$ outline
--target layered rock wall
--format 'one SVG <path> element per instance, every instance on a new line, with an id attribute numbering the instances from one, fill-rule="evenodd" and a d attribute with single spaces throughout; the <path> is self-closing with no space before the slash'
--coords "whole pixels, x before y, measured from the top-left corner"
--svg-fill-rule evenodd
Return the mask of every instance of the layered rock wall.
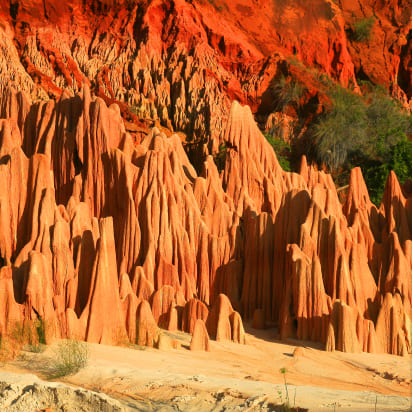
<path id="1" fill-rule="evenodd" d="M 214 7 L 211 2 L 175 0 L 150 1 L 130 0 L 121 1 L 99 0 L 86 1 L 72 0 L 58 3 L 50 0 L 0 0 L 0 92 L 9 85 L 27 93 L 34 100 L 59 99 L 66 88 L 74 96 L 86 82 L 108 105 L 118 101 L 123 116 L 129 120 L 148 119 L 171 130 L 184 132 L 189 142 L 196 142 L 195 153 L 204 154 L 203 143 L 207 143 L 209 152 L 217 151 L 228 119 L 231 101 L 235 99 L 267 115 L 273 110 L 272 81 L 289 67 L 300 73 L 300 79 L 311 77 L 309 68 L 313 67 L 344 85 L 356 87 L 359 80 L 369 80 L 376 84 L 382 84 L 407 106 L 411 98 L 410 44 L 412 8 L 407 0 L 388 2 L 365 1 L 361 4 L 348 0 L 337 3 L 326 0 L 318 0 L 314 2 L 257 0 L 252 4 L 247 0 L 221 1 Z M 352 40 L 356 23 L 372 16 L 376 18 L 370 40 L 363 43 Z M 141 130 L 128 124 L 136 132 Z"/>

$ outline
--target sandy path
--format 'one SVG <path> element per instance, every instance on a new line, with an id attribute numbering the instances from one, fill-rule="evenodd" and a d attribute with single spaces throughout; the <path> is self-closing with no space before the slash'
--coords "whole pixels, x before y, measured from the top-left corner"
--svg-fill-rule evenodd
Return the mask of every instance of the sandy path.
<path id="1" fill-rule="evenodd" d="M 63 379 L 66 383 L 106 393 L 125 402 L 131 409 L 144 411 L 167 410 L 173 405 L 178 410 L 270 410 L 270 404 L 278 404 L 286 395 L 280 368 L 285 368 L 290 402 L 313 411 L 334 410 L 343 411 L 349 410 L 373 411 L 377 398 L 377 411 L 411 411 L 411 356 L 405 358 L 389 355 L 330 353 L 310 347 L 299 349 L 299 354 L 293 356 L 296 346 L 292 344 L 273 341 L 274 331 L 259 332 L 251 330 L 255 333 L 247 335 L 248 345 L 212 342 L 210 353 L 191 352 L 184 348 L 178 350 L 162 351 L 146 348 L 111 347 L 100 345 L 90 345 L 91 353 L 89 366 L 76 375 Z M 42 376 L 46 370 L 41 367 L 52 353 L 52 347 L 42 354 L 28 354 L 25 361 L 16 361 L 7 365 L 7 369 L 16 371 L 29 370 Z M 190 340 L 190 335 L 177 333 L 172 335 L 185 346 Z M 247 409 L 254 401 L 258 409 Z M 263 400 L 268 409 L 263 408 Z"/>

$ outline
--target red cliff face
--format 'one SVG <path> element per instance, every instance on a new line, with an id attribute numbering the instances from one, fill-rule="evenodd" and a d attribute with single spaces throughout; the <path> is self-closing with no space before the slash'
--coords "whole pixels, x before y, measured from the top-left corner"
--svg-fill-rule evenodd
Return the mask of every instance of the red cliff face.
<path id="1" fill-rule="evenodd" d="M 301 1 L 238 0 L 234 1 L 216 0 L 213 6 L 209 1 L 159 0 L 150 1 L 130 0 L 104 0 L 55 2 L 50 0 L 0 0 L 0 67 L 1 71 L 0 90 L 10 84 L 30 95 L 34 100 L 60 97 L 64 89 L 76 94 L 85 83 L 108 104 L 118 101 L 123 117 L 136 123 L 125 125 L 141 136 L 141 126 L 149 119 L 171 130 L 184 132 L 190 140 L 208 142 L 208 151 L 215 151 L 222 139 L 229 113 L 231 101 L 235 99 L 266 115 L 270 113 L 270 82 L 287 66 L 308 86 L 310 94 L 316 93 L 311 80 L 315 74 L 305 67 L 314 67 L 321 73 L 326 73 L 344 85 L 353 85 L 356 89 L 358 80 L 369 80 L 386 86 L 395 96 L 406 104 L 411 97 L 410 41 L 411 33 L 411 6 L 407 0 L 377 3 L 369 0 L 361 3 L 348 0 L 337 3 L 329 0 Z M 354 42 L 352 32 L 357 21 L 375 15 L 371 41 L 366 43 Z M 136 127 L 137 117 L 144 121 Z"/>
<path id="2" fill-rule="evenodd" d="M 411 198 L 405 198 L 394 174 L 389 175 L 381 207 L 377 209 L 370 201 L 360 169 L 353 169 L 346 203 L 342 207 L 331 177 L 308 166 L 303 158 L 300 174 L 283 172 L 272 148 L 256 126 L 250 109 L 233 102 L 224 135 L 227 146 L 223 169 L 220 175 L 212 158 L 207 156 L 200 174 L 194 170 L 177 135 L 167 136 L 155 128 L 137 145 L 126 130 L 117 105 L 107 106 L 101 98 L 91 96 L 89 86 L 72 96 L 65 91 L 58 101 L 31 103 L 24 93 L 8 89 L 1 95 L 0 104 L 5 118 L 0 124 L 0 201 L 0 297 L 4 303 L 0 315 L 0 334 L 7 334 L 14 323 L 44 321 L 47 326 L 46 338 L 73 336 L 93 342 L 116 344 L 127 340 L 150 346 L 160 345 L 159 327 L 171 330 L 181 329 L 194 334 L 191 349 L 209 349 L 208 338 L 246 343 L 242 319 L 250 320 L 259 313 L 259 325 L 277 324 L 281 336 L 323 342 L 328 350 L 383 352 L 403 355 L 411 352 L 410 326 L 412 251 Z"/>
<path id="3" fill-rule="evenodd" d="M 411 352 L 412 199 L 405 197 L 393 172 L 388 179 L 380 209 L 372 205 L 360 169 L 352 170 L 346 203 L 341 205 L 331 176 L 309 167 L 303 157 L 300 173 L 286 173 L 281 169 L 274 152 L 256 124 L 252 113 L 268 114 L 268 87 L 285 67 L 308 85 L 309 95 L 317 95 L 315 75 L 309 68 L 314 67 L 345 85 L 357 86 L 357 78 L 381 83 L 406 104 L 411 95 L 410 46 L 411 8 L 407 1 L 356 4 L 351 1 L 284 2 L 257 0 L 216 1 L 136 0 L 50 1 L 0 0 L 0 303 L 0 335 L 10 333 L 15 323 L 44 321 L 47 326 L 46 338 L 75 337 L 93 342 L 117 344 L 128 340 L 142 345 L 161 346 L 159 328 L 193 333 L 192 350 L 209 350 L 209 338 L 246 343 L 242 319 L 252 320 L 255 327 L 277 325 L 281 336 L 323 342 L 327 350 L 382 352 L 404 355 Z M 357 20 L 374 15 L 371 46 L 353 40 L 351 33 Z M 216 153 L 221 142 L 226 143 L 218 169 L 210 153 Z"/>

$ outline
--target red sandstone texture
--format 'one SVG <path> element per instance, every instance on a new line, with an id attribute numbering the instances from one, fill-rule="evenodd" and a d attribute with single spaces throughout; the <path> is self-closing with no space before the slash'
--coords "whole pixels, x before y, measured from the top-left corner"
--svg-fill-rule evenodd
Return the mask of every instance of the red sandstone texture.
<path id="1" fill-rule="evenodd" d="M 216 0 L 212 2 L 205 0 L 93 0 L 89 1 L 69 0 L 58 2 L 51 0 L 0 0 L 0 91 L 9 85 L 27 93 L 33 100 L 52 98 L 58 99 L 66 88 L 73 95 L 81 90 L 83 82 L 90 85 L 93 92 L 105 100 L 107 106 L 117 101 L 129 130 L 134 132 L 138 140 L 147 134 L 147 119 L 171 130 L 184 132 L 190 141 L 208 143 L 206 148 L 198 147 L 197 153 L 216 151 L 225 129 L 231 103 L 235 99 L 267 117 L 274 108 L 269 85 L 282 73 L 293 74 L 307 86 L 307 99 L 316 95 L 319 86 L 309 68 L 315 68 L 318 75 L 325 73 L 345 86 L 357 87 L 358 80 L 368 80 L 385 86 L 392 94 L 406 105 L 411 104 L 412 90 L 411 50 L 412 8 L 408 0 L 391 1 L 317 0 L 308 2 L 271 0 Z M 357 21 L 375 16 L 371 40 L 364 43 L 354 41 L 351 34 Z M 128 110 L 132 105 L 133 113 Z"/>
<path id="2" fill-rule="evenodd" d="M 405 198 L 395 174 L 389 175 L 380 209 L 372 205 L 359 167 L 352 171 L 346 204 L 340 204 L 331 176 L 309 167 L 303 157 L 299 174 L 283 172 L 274 151 L 259 130 L 249 107 L 233 102 L 223 136 L 228 145 L 224 168 L 220 174 L 211 156 L 206 157 L 199 175 L 191 165 L 178 135 L 167 136 L 155 128 L 137 145 L 126 130 L 117 104 L 107 106 L 101 98 L 92 96 L 87 85 L 73 97 L 65 91 L 58 100 L 32 102 L 24 93 L 8 88 L 0 97 L 3 118 L 0 122 L 0 263 L 0 334 L 10 333 L 17 322 L 45 321 L 47 342 L 56 337 L 74 337 L 93 342 L 116 344 L 129 341 L 148 346 L 171 347 L 171 343 L 161 338 L 160 328 L 172 330 L 180 329 L 193 334 L 192 349 L 208 350 L 208 338 L 246 343 L 242 319 L 252 320 L 255 327 L 278 325 L 282 340 L 289 337 L 325 343 L 326 350 L 382 352 L 403 355 L 411 352 L 412 198 Z"/>
<path id="3" fill-rule="evenodd" d="M 303 157 L 299 174 L 283 172 L 272 149 L 258 129 L 252 113 L 270 114 L 272 102 L 268 90 L 273 79 L 286 69 L 307 84 L 309 97 L 316 94 L 316 82 L 307 67 L 315 67 L 345 85 L 357 86 L 357 78 L 383 84 L 406 105 L 411 97 L 411 7 L 408 1 L 386 2 L 365 2 L 316 0 L 312 2 L 248 0 L 185 1 L 181 0 L 129 1 L 102 0 L 80 1 L 0 0 L 0 303 L 0 335 L 10 333 L 17 323 L 45 322 L 47 341 L 57 337 L 74 337 L 93 342 L 117 344 L 127 341 L 164 348 L 171 346 L 159 328 L 193 333 L 192 350 L 208 350 L 209 338 L 246 343 L 242 320 L 250 320 L 255 328 L 277 325 L 282 339 L 293 338 L 322 342 L 328 350 L 382 352 L 403 355 L 411 352 L 412 198 L 405 196 L 394 173 L 389 176 L 380 209 L 371 203 L 360 169 L 353 169 L 346 201 L 342 206 L 331 177 L 308 166 Z M 353 42 L 350 32 L 357 20 L 374 15 L 372 44 Z M 215 153 L 221 141 L 227 144 L 221 172 L 209 153 Z M 270 115 L 266 123 L 276 122 L 279 113 Z M 199 144 L 194 157 L 190 140 Z"/>

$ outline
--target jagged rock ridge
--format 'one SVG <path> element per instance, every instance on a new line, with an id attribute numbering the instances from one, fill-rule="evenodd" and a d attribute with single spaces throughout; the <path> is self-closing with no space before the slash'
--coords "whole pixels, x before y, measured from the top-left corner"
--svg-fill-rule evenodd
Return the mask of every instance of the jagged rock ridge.
<path id="1" fill-rule="evenodd" d="M 208 338 L 246 343 L 242 319 L 261 318 L 261 324 L 278 325 L 281 336 L 323 342 L 327 350 L 382 352 L 403 355 L 411 352 L 412 200 L 404 196 L 394 173 L 388 178 L 381 207 L 377 209 L 370 201 L 360 169 L 353 169 L 346 203 L 342 207 L 331 176 L 308 167 L 303 157 L 300 174 L 283 172 L 274 152 L 255 124 L 251 110 L 236 102 L 232 104 L 224 136 L 227 145 L 224 168 L 220 174 L 211 156 L 207 157 L 199 175 L 193 168 L 177 135 L 167 136 L 155 128 L 137 145 L 125 129 L 118 105 L 107 106 L 101 98 L 92 96 L 87 85 L 73 97 L 65 91 L 58 101 L 31 103 L 27 96 L 10 88 L 1 95 L 0 148 L 0 207 L 0 296 L 3 303 L 0 315 L 0 335 L 10 333 L 17 322 L 29 324 L 40 319 L 46 324 L 46 340 L 69 336 L 100 343 L 115 344 L 130 341 L 149 346 L 161 346 L 159 327 L 171 330 L 181 329 L 194 334 L 193 349 L 208 349 Z"/>

